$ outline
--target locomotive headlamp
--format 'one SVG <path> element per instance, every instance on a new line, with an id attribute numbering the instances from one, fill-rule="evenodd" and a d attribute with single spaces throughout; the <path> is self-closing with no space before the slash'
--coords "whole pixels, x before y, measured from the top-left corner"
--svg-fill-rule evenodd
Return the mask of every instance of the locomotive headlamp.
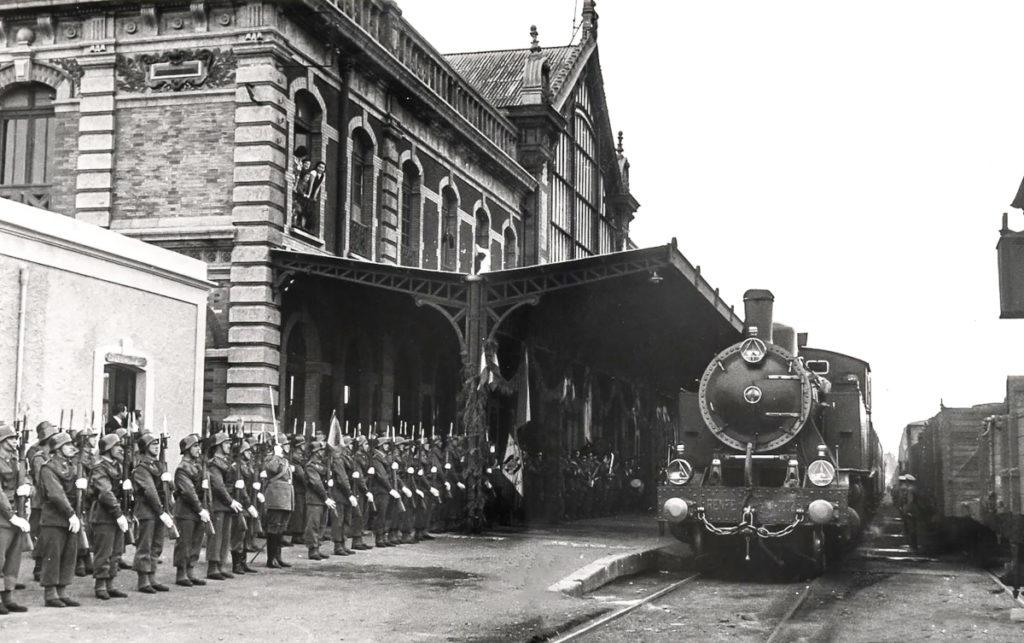
<path id="1" fill-rule="evenodd" d="M 832 521 L 834 512 L 833 506 L 829 501 L 822 499 L 818 499 L 811 502 L 806 513 L 812 522 L 819 525 L 826 524 Z"/>
<path id="2" fill-rule="evenodd" d="M 688 515 L 689 510 L 687 502 L 680 498 L 674 497 L 667 500 L 664 504 L 664 512 L 670 521 L 679 522 L 685 519 Z"/>
<path id="3" fill-rule="evenodd" d="M 750 364 L 757 364 L 764 360 L 767 353 L 767 348 L 764 342 L 760 339 L 756 337 L 751 337 L 744 340 L 740 348 L 740 354 L 743 360 Z"/>
<path id="4" fill-rule="evenodd" d="M 827 486 L 835 480 L 836 471 L 834 466 L 828 460 L 815 460 L 808 465 L 807 473 L 807 477 L 810 482 L 816 486 L 822 487 Z"/>
<path id="5" fill-rule="evenodd" d="M 669 483 L 678 486 L 685 485 L 692 477 L 692 465 L 684 459 L 679 458 L 670 462 L 667 467 L 667 478 Z"/>

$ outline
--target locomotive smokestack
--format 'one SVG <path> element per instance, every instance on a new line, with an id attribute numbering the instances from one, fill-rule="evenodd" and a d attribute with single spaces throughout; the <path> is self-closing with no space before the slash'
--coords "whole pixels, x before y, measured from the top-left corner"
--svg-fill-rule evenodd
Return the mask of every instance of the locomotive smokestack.
<path id="1" fill-rule="evenodd" d="M 745 332 L 747 336 L 755 336 L 768 343 L 773 343 L 773 310 L 774 296 L 769 290 L 757 289 L 752 289 L 744 292 L 745 318 Z"/>

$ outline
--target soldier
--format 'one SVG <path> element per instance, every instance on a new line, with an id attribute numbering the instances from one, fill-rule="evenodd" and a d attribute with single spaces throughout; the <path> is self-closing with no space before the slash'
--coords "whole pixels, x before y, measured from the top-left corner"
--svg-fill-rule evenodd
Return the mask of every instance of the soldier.
<path id="1" fill-rule="evenodd" d="M 133 485 L 135 489 L 135 501 L 134 514 L 139 523 L 139 529 L 134 560 L 134 568 L 138 575 L 137 591 L 148 594 L 170 591 L 167 586 L 155 581 L 157 562 L 162 554 L 166 531 L 173 528 L 173 520 L 167 512 L 160 494 L 162 470 L 162 464 L 158 458 L 160 447 L 160 437 L 149 433 L 143 433 L 139 438 L 139 445 L 141 456 L 132 473 Z"/>
<path id="2" fill-rule="evenodd" d="M 201 525 L 211 521 L 211 517 L 207 509 L 203 507 L 200 495 L 208 483 L 203 477 L 200 459 L 201 444 L 199 436 L 192 433 L 181 440 L 179 444 L 182 459 L 174 474 L 174 483 L 176 494 L 174 516 L 179 532 L 174 551 L 173 559 L 176 570 L 176 584 L 185 587 L 206 585 L 206 581 L 196 577 L 193 570 L 198 560 L 205 531 Z"/>
<path id="3" fill-rule="evenodd" d="M 267 568 L 286 568 L 292 566 L 282 560 L 282 540 L 287 529 L 294 505 L 295 492 L 292 483 L 293 470 L 284 450 L 291 447 L 274 444 L 272 455 L 265 461 L 261 479 L 266 479 L 265 504 L 267 511 L 267 521 L 266 527 Z"/>
<path id="4" fill-rule="evenodd" d="M 124 448 L 115 433 L 103 437 L 99 442 L 100 459 L 93 468 L 89 480 L 89 494 L 95 499 L 89 516 L 93 535 L 95 595 L 102 600 L 113 598 L 127 598 L 126 594 L 113 586 L 119 568 L 118 561 L 124 550 L 124 534 L 129 527 L 127 517 L 123 514 L 121 506 L 124 490 L 122 482 L 127 482 L 122 474 L 122 463 L 124 456 Z"/>
<path id="5" fill-rule="evenodd" d="M 50 438 L 50 444 L 53 454 L 39 469 L 39 478 L 41 490 L 40 536 L 36 547 L 42 561 L 41 581 L 44 588 L 44 604 L 49 607 L 76 607 L 81 604 L 69 596 L 66 588 L 72 581 L 77 554 L 78 542 L 77 534 L 82 527 L 82 520 L 76 515 L 69 498 L 76 488 L 86 489 L 86 479 L 77 479 L 73 459 L 78 449 L 72 444 L 70 434 L 59 433 Z"/>
<path id="6" fill-rule="evenodd" d="M 96 452 L 96 446 L 93 441 L 95 434 L 88 429 L 69 432 L 74 444 L 80 450 L 76 459 L 82 466 L 82 477 L 88 479 L 97 459 Z M 93 574 L 92 554 L 88 548 L 80 546 L 76 562 L 75 573 L 76 577 L 85 577 Z M 81 516 L 89 516 L 93 499 L 88 494 L 83 494 L 81 510 Z M 81 528 L 87 533 L 86 541 L 92 542 L 91 525 L 86 521 Z"/>
<path id="7" fill-rule="evenodd" d="M 28 449 L 27 455 L 32 483 L 34 489 L 31 501 L 31 511 L 29 520 L 33 539 L 38 542 L 41 532 L 40 523 L 42 512 L 42 487 L 40 483 L 40 470 L 42 466 L 50 457 L 50 438 L 57 433 L 57 429 L 51 422 L 43 421 L 36 426 L 37 442 Z M 39 582 L 42 565 L 41 550 L 37 548 L 31 553 L 34 562 L 33 579 Z"/>
<path id="8" fill-rule="evenodd" d="M 208 465 L 209 483 L 213 501 L 212 507 L 214 532 L 210 537 L 207 544 L 207 579 L 217 580 L 234 579 L 233 573 L 223 568 L 223 562 L 228 558 L 232 536 L 232 531 L 235 515 L 243 510 L 242 504 L 231 495 L 235 477 L 229 455 L 231 445 L 228 436 L 224 431 L 213 435 L 210 454 L 211 458 Z"/>
<path id="9" fill-rule="evenodd" d="M 292 536 L 292 542 L 298 544 L 302 542 L 302 536 L 306 526 L 305 509 L 306 487 L 305 458 L 305 437 L 300 434 L 292 435 L 288 456 L 292 471 L 292 481 L 294 489 L 294 502 L 287 533 Z M 283 546 L 292 546 L 289 542 L 283 541 Z"/>
<path id="10" fill-rule="evenodd" d="M 355 481 L 355 486 L 358 490 L 359 510 L 353 521 L 352 528 L 353 543 L 351 549 L 355 551 L 368 550 L 372 548 L 364 542 L 364 532 L 371 527 L 372 514 L 376 511 L 374 501 L 374 496 L 369 485 L 369 469 L 372 465 L 369 450 L 369 442 L 367 437 L 360 435 L 354 440 L 354 450 L 352 454 L 353 470 L 353 478 L 357 472 L 360 476 Z"/>
<path id="11" fill-rule="evenodd" d="M 25 497 L 31 494 L 30 484 L 21 478 L 18 460 L 18 438 L 16 432 L 10 427 L 0 420 L 0 570 L 3 576 L 3 587 L 0 591 L 0 615 L 5 615 L 11 612 L 24 612 L 28 609 L 16 603 L 13 599 L 13 593 L 16 588 L 20 568 L 22 548 L 26 534 L 30 533 L 30 526 L 28 520 L 16 514 L 18 496 Z"/>
<path id="12" fill-rule="evenodd" d="M 356 553 L 346 546 L 346 532 L 351 530 L 354 512 L 358 512 L 358 500 L 354 494 L 353 486 L 360 475 L 353 469 L 354 463 L 347 454 L 346 437 L 330 457 L 330 469 L 328 473 L 333 498 L 337 507 L 332 526 L 332 539 L 334 543 L 334 554 L 345 556 Z M 351 475 L 355 473 L 355 480 Z"/>
<path id="13" fill-rule="evenodd" d="M 236 493 L 236 499 L 241 503 L 251 520 L 246 521 L 243 512 L 238 512 L 235 516 L 235 521 L 232 527 L 231 551 L 232 563 L 232 572 L 236 574 L 256 573 L 258 572 L 247 564 L 245 542 L 250 529 L 255 529 L 255 524 L 259 517 L 251 491 L 254 479 L 254 474 L 251 463 L 252 459 L 252 452 L 250 443 L 243 439 L 238 446 L 239 451 L 235 469 L 236 478 L 234 482 Z"/>
<path id="14" fill-rule="evenodd" d="M 921 512 L 916 486 L 916 477 L 911 474 L 901 475 L 903 489 L 899 511 L 903 520 L 905 534 L 912 551 L 918 551 L 919 546 L 918 537 L 918 522 Z"/>
<path id="15" fill-rule="evenodd" d="M 393 488 L 391 481 L 391 471 L 384 451 L 374 447 L 381 445 L 387 439 L 379 441 L 375 437 L 363 444 L 368 460 L 368 465 L 366 469 L 368 487 L 372 495 L 375 510 L 370 525 L 375 537 L 375 547 L 390 547 L 395 545 L 387 537 L 395 509 L 392 503 L 400 498 L 399 492 Z"/>
<path id="16" fill-rule="evenodd" d="M 334 500 L 329 496 L 329 488 L 326 483 L 330 474 L 329 464 L 325 461 L 325 446 L 323 442 L 315 441 L 310 444 L 310 458 L 305 467 L 306 478 L 305 493 L 306 524 L 303 539 L 308 549 L 308 559 L 313 560 L 322 560 L 330 557 L 330 554 L 319 552 L 326 519 L 325 506 L 337 515 L 337 506 Z"/>

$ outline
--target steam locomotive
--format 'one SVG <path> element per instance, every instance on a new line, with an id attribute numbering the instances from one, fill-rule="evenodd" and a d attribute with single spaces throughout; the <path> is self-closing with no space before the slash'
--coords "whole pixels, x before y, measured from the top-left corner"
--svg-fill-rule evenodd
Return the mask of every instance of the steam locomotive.
<path id="1" fill-rule="evenodd" d="M 866 361 L 828 350 L 808 348 L 802 333 L 799 349 L 794 329 L 772 322 L 774 296 L 767 290 L 748 290 L 744 296 L 746 319 L 745 338 L 714 356 L 701 378 L 698 393 L 680 395 L 681 432 L 667 448 L 665 471 L 659 490 L 660 519 L 675 538 L 691 546 L 698 560 L 726 560 L 732 555 L 766 560 L 808 576 L 823 573 L 829 560 L 854 541 L 882 497 L 885 479 L 882 450 L 872 424 L 870 367 Z"/>

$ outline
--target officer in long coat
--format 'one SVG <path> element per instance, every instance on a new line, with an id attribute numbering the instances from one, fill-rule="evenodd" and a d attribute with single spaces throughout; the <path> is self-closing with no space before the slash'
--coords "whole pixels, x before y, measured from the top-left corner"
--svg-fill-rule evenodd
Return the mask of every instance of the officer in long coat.
<path id="1" fill-rule="evenodd" d="M 169 591 L 167 586 L 156 581 L 157 562 L 162 554 L 166 532 L 173 527 L 173 520 L 164 505 L 164 500 L 161 495 L 163 467 L 159 459 L 160 438 L 150 433 L 144 433 L 139 437 L 140 457 L 132 472 L 132 478 L 135 491 L 134 515 L 139 524 L 139 528 L 133 567 L 138 575 L 138 591 L 148 594 Z"/>
<path id="2" fill-rule="evenodd" d="M 267 552 L 267 568 L 284 568 L 292 566 L 282 560 L 282 541 L 287 530 L 295 502 L 295 491 L 293 485 L 293 468 L 285 454 L 285 449 L 291 447 L 275 444 L 273 452 L 265 462 L 261 477 L 264 481 L 265 506 L 267 511 L 267 523 L 265 527 L 267 538 L 266 544 Z"/>
<path id="3" fill-rule="evenodd" d="M 4 423 L 0 421 L 0 573 L 2 573 L 2 589 L 0 589 L 0 616 L 12 612 L 23 612 L 28 610 L 14 601 L 13 597 L 20 568 L 22 548 L 26 534 L 30 532 L 29 521 L 16 513 L 18 498 L 27 496 L 30 491 L 27 481 L 21 479 L 18 463 L 18 440 L 16 432 Z"/>
<path id="4" fill-rule="evenodd" d="M 59 433 L 50 438 L 50 444 L 53 454 L 39 469 L 39 479 L 41 491 L 40 524 L 40 536 L 36 547 L 42 560 L 41 581 L 44 588 L 44 604 L 49 607 L 76 607 L 81 604 L 67 593 L 67 587 L 73 579 L 78 546 L 77 534 L 82 527 L 82 520 L 76 513 L 69 499 L 77 488 L 85 489 L 87 481 L 76 477 L 75 465 L 72 460 L 78 452 L 68 433 Z"/>
<path id="5" fill-rule="evenodd" d="M 204 524 L 210 523 L 212 518 L 208 510 L 204 508 L 200 497 L 207 482 L 204 478 L 200 461 L 201 445 L 199 436 L 190 433 L 178 443 L 182 458 L 174 474 L 175 501 L 173 514 L 179 533 L 175 546 L 173 559 L 176 570 L 176 584 L 185 587 L 206 585 L 206 581 L 195 576 L 194 568 L 197 563 L 205 532 Z"/>

